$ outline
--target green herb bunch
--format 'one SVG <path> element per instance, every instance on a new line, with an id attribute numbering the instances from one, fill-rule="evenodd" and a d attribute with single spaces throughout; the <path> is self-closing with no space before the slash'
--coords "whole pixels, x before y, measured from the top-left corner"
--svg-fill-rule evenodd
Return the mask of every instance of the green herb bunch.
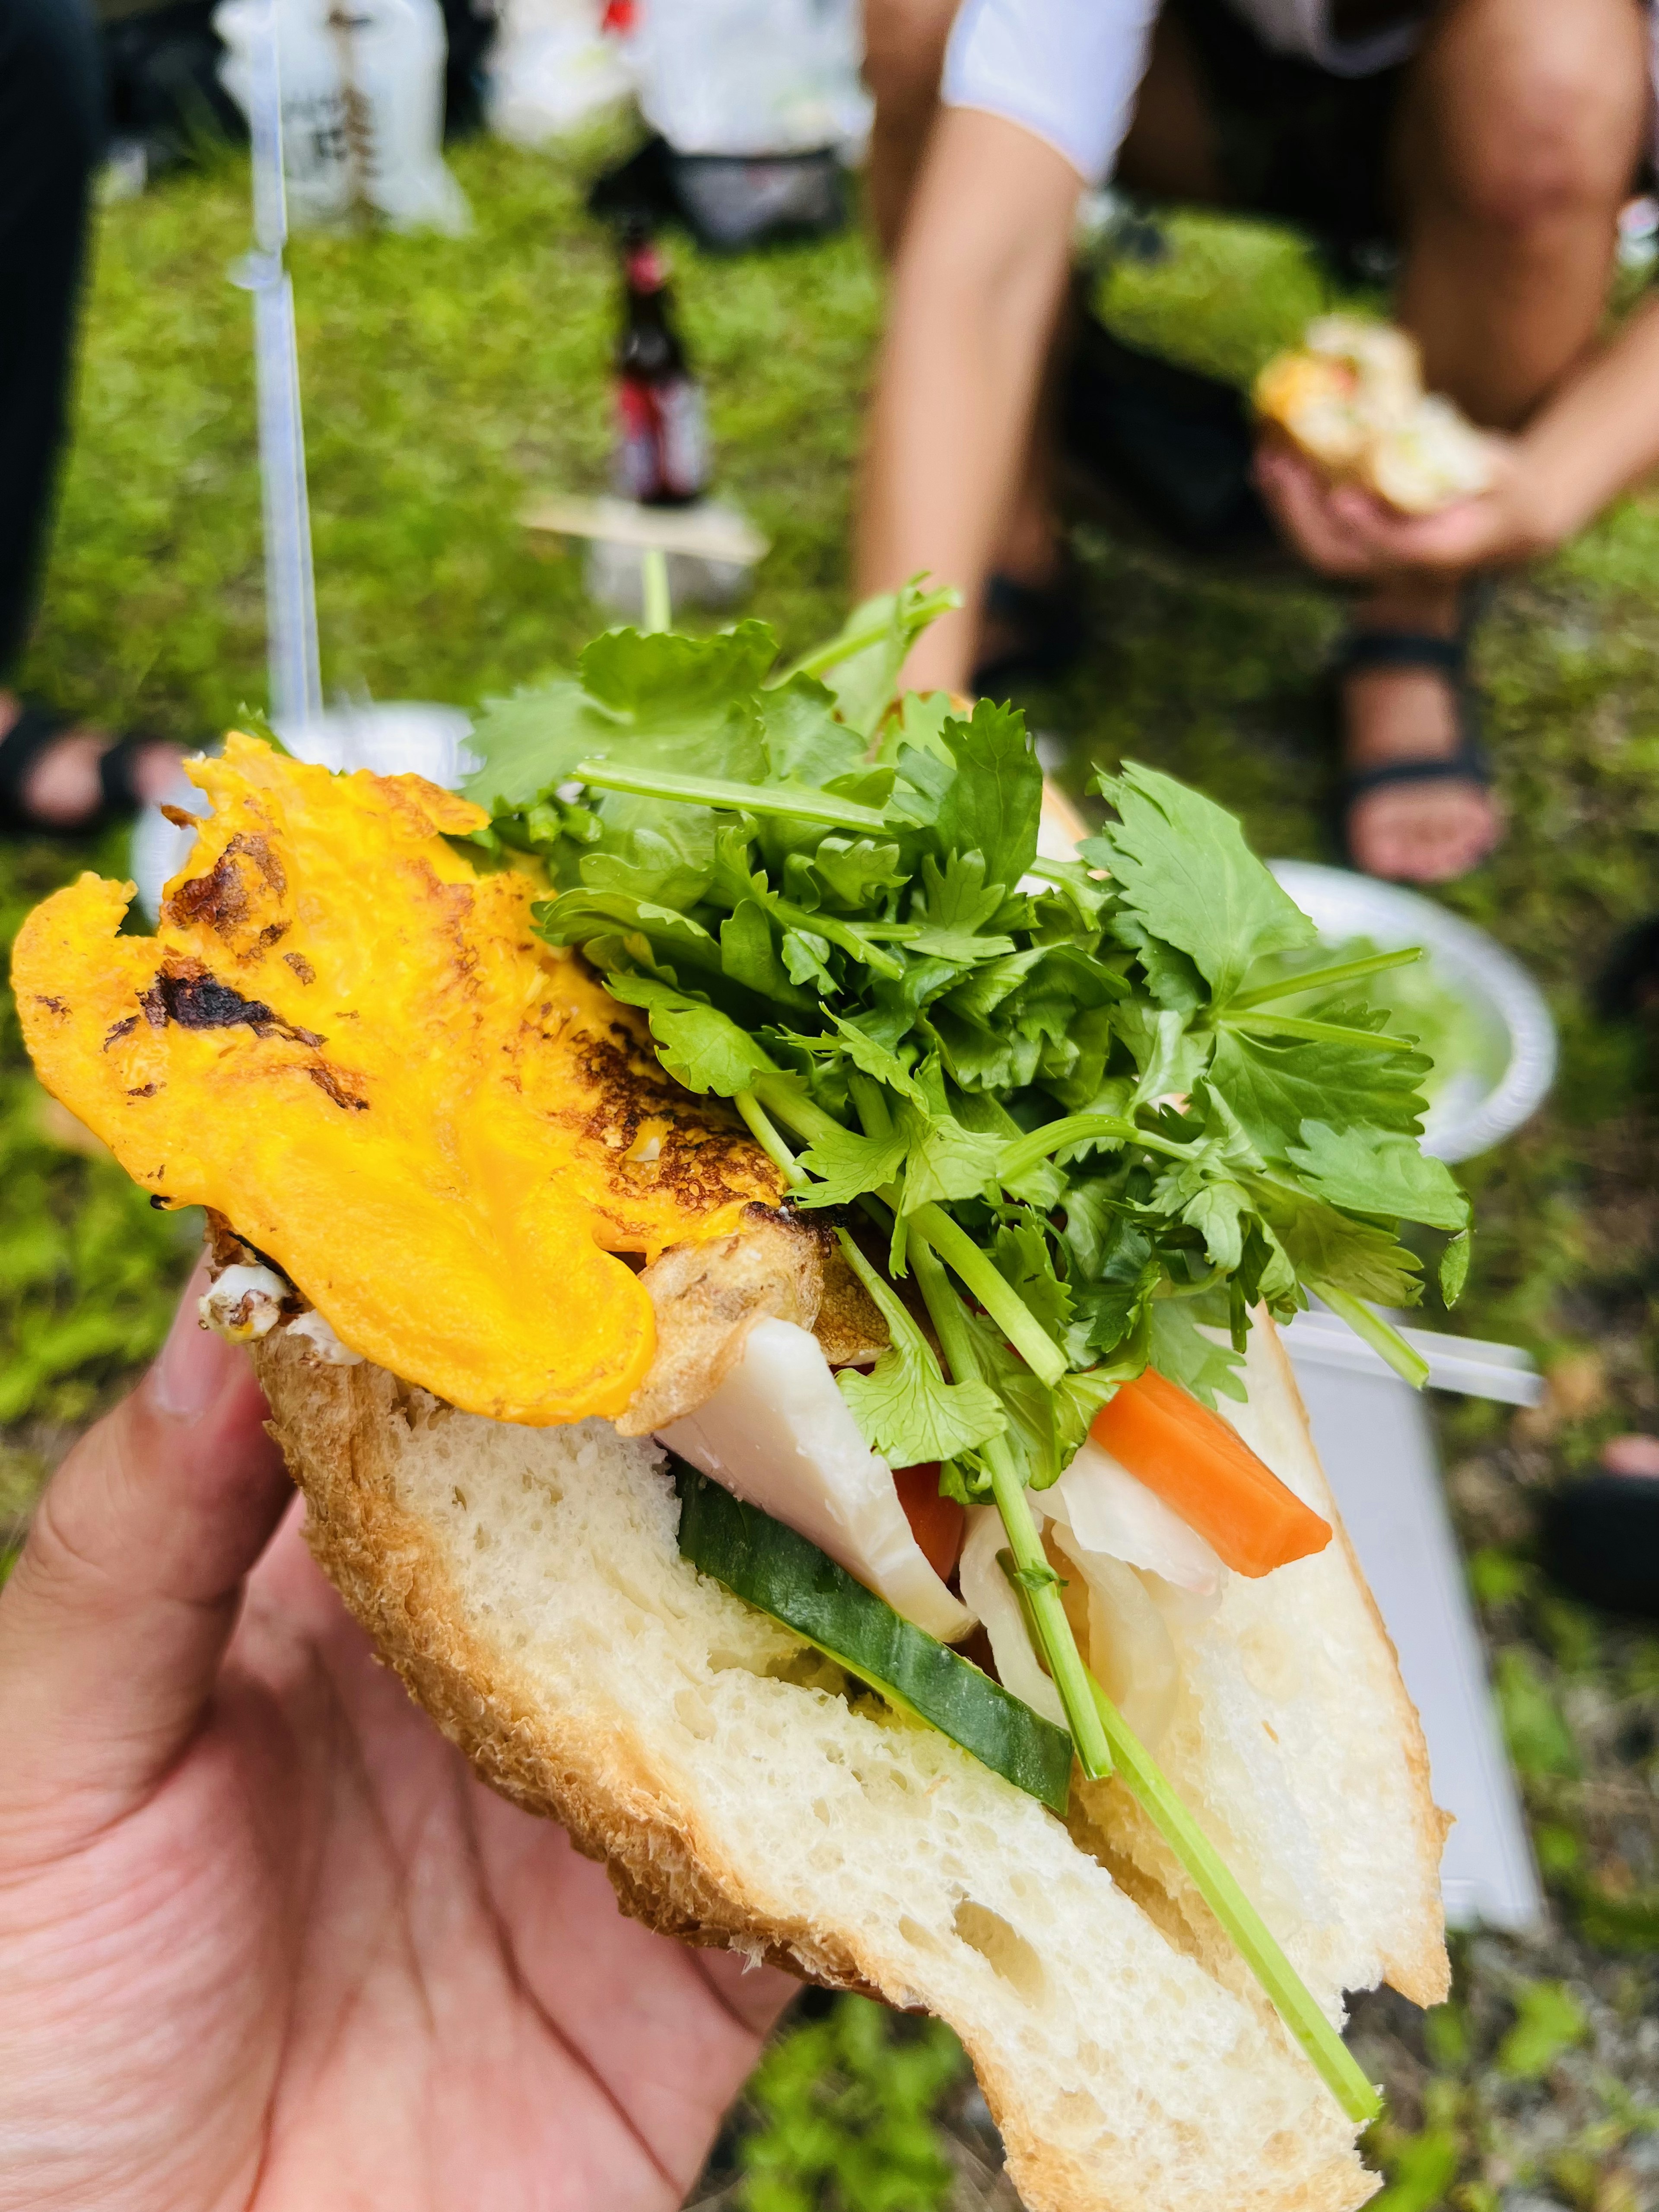
<path id="1" fill-rule="evenodd" d="M 840 1385 L 866 1439 L 895 1467 L 938 1460 L 951 1493 L 1000 1508 L 1022 1602 L 1060 1692 L 1085 1774 L 1109 1773 L 1121 1723 L 1082 1665 L 1026 1497 L 1059 1478 L 1115 1386 L 1152 1365 L 1205 1401 L 1244 1393 L 1236 1373 L 1255 1306 L 1289 1316 L 1316 1291 L 1416 1382 L 1423 1366 L 1372 1304 L 1412 1304 L 1421 1292 L 1419 1262 L 1399 1239 L 1402 1219 L 1450 1231 L 1441 1280 L 1455 1297 L 1467 1255 L 1467 1206 L 1445 1168 L 1419 1150 L 1425 1060 L 1353 987 L 1406 955 L 1382 954 L 1270 980 L 1316 933 L 1219 807 L 1159 773 L 1134 766 L 1097 784 L 1115 817 L 1071 860 L 1039 856 L 1042 776 L 1018 713 L 986 702 L 959 714 L 944 695 L 892 696 L 909 645 L 951 596 L 913 588 L 859 609 L 838 638 L 778 675 L 773 633 L 751 621 L 711 639 L 617 629 L 591 644 L 574 673 L 488 708 L 475 736 L 483 763 L 469 788 L 493 817 L 477 840 L 500 859 L 533 855 L 552 890 L 536 918 L 549 942 L 579 948 L 617 1000 L 644 1010 L 664 1068 L 691 1091 L 729 1098 L 786 1177 L 794 1206 L 830 1212 L 848 1258 L 887 1321 L 892 1341 L 871 1373 L 844 1372 Z M 931 1342 L 904 1291 L 912 1285 L 933 1326 Z"/>

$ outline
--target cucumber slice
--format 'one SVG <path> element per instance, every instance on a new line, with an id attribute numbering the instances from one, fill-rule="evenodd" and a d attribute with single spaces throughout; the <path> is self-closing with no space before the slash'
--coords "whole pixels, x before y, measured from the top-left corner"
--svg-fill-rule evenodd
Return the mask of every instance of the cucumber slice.
<path id="1" fill-rule="evenodd" d="M 1073 1753 L 1072 1739 L 951 1649 L 903 1618 L 810 1541 L 671 1455 L 681 1504 L 679 1551 L 694 1566 L 798 1633 L 896 1707 L 931 1724 L 1006 1779 L 1061 1815 L 1066 1808 Z"/>

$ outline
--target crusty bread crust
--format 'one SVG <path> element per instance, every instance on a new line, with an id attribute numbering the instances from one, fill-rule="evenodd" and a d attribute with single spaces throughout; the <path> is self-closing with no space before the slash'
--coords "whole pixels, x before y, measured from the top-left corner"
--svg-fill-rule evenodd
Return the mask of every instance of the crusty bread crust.
<path id="1" fill-rule="evenodd" d="M 904 1850 L 915 1853 L 915 1918 L 847 1903 L 832 1881 L 779 1880 L 708 1793 L 689 1787 L 636 1683 L 615 1684 L 603 1711 L 581 1692 L 551 1691 L 466 1588 L 467 1564 L 410 1472 L 435 1433 L 455 1459 L 511 1437 L 526 1466 L 547 1464 L 578 1431 L 510 1431 L 453 1412 L 371 1365 L 330 1366 L 281 1331 L 254 1348 L 277 1437 L 307 1498 L 307 1538 L 318 1559 L 412 1694 L 491 1784 L 525 1808 L 561 1820 L 581 1850 L 605 1863 L 624 1911 L 665 1933 L 763 1958 L 830 1986 L 863 1989 L 939 2012 L 961 2033 L 1005 2136 L 1013 2179 L 1039 2212 L 1352 2212 L 1378 2185 L 1354 2155 L 1352 2130 L 1274 2019 L 1175 1945 L 1176 1917 L 1158 1908 L 1126 1864 L 1120 1880 L 1069 1843 L 1056 1822 L 927 1729 L 875 1725 L 817 1686 L 795 1687 L 784 1659 L 746 1660 L 745 1690 L 793 1702 L 793 1729 L 838 1729 L 823 1773 L 844 1768 L 848 1730 L 880 1741 L 883 1758 L 904 1760 Z M 671 1545 L 612 1561 L 629 1601 L 668 1614 L 688 1679 L 706 1680 L 712 1644 L 757 1635 L 784 1653 L 794 1640 L 694 1574 Z M 988 1879 L 948 1886 L 942 1940 L 924 1899 L 959 1863 L 938 1838 L 971 1829 Z M 1060 1918 L 1045 1948 L 1017 1932 L 1022 1899 Z M 830 1817 L 808 1788 L 787 1809 L 798 1830 Z M 623 1447 L 607 1431 L 607 1449 L 640 1454 L 660 1512 L 665 1488 L 644 1446 Z M 667 1607 L 645 1587 L 648 1570 L 674 1589 Z M 720 1632 L 690 1620 L 696 1607 L 719 1608 Z M 710 1767 L 734 1748 L 719 1737 L 706 1746 Z M 878 1837 L 861 1856 L 884 1856 Z"/>
<path id="2" fill-rule="evenodd" d="M 398 1504 L 394 1461 L 399 1411 L 421 1394 L 367 1362 L 348 1369 L 315 1362 L 279 1336 L 254 1346 L 255 1363 L 272 1408 L 271 1429 L 307 1500 L 306 1540 L 313 1556 L 413 1697 L 495 1790 L 530 1813 L 559 1821 L 580 1852 L 606 1865 L 625 1912 L 661 1932 L 703 1946 L 734 1948 L 830 1987 L 866 1987 L 849 1954 L 804 1925 L 787 1929 L 760 1921 L 699 1861 L 648 1787 L 626 1792 L 601 1779 L 576 1731 L 550 1736 L 547 1715 L 497 1663 L 496 1656 L 458 1608 L 440 1548 Z"/>
<path id="3" fill-rule="evenodd" d="M 1438 1882 L 1442 1853 L 1455 1816 L 1434 1804 L 1429 1758 L 1422 1723 L 1400 1674 L 1398 1655 L 1366 1579 L 1314 1449 L 1310 1422 L 1288 1353 L 1277 1329 L 1261 1330 L 1259 1356 L 1273 1374 L 1285 1413 L 1279 1424 L 1299 1461 L 1302 1475 L 1297 1492 L 1310 1499 L 1331 1522 L 1344 1559 L 1381 1644 L 1393 1665 L 1391 1673 L 1382 1676 L 1394 1715 L 1392 1741 L 1411 1778 L 1412 1840 L 1419 1871 L 1413 1912 L 1399 1917 L 1395 1940 L 1382 1951 L 1382 1980 L 1413 2003 L 1426 2008 L 1445 2002 L 1450 1992 L 1450 1972 Z"/>

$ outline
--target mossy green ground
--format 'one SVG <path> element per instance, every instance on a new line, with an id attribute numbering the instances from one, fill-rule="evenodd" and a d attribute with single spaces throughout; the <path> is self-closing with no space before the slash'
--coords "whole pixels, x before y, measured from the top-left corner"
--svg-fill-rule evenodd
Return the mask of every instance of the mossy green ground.
<path id="1" fill-rule="evenodd" d="M 1659 1426 L 1659 1152 L 1644 1047 L 1589 1020 L 1584 987 L 1618 927 L 1659 902 L 1659 500 L 1634 498 L 1548 567 L 1501 590 L 1478 653 L 1510 836 L 1496 861 L 1449 896 L 1528 963 L 1555 1006 L 1565 1049 L 1555 1099 L 1522 1136 L 1469 1169 L 1480 1232 L 1459 1328 L 1528 1346 L 1553 1378 L 1541 1413 L 1439 1405 L 1450 1484 L 1558 1923 L 1535 1947 L 1486 1938 L 1461 1946 L 1456 2001 L 1427 2022 L 1387 1999 L 1362 2007 L 1358 2033 L 1393 2097 L 1376 2147 L 1390 2172 L 1389 2212 L 1564 2204 L 1625 2212 L 1659 2202 L 1659 1642 L 1554 1596 L 1533 1553 L 1535 1501 L 1621 1426 Z M 294 252 L 326 689 L 472 702 L 559 663 L 599 625 L 573 556 L 546 557 L 514 520 L 527 493 L 604 488 L 614 275 L 605 239 L 580 216 L 581 168 L 475 143 L 454 155 L 478 222 L 461 241 L 367 234 L 297 241 Z M 261 563 L 248 303 L 226 272 L 247 240 L 246 172 L 233 161 L 106 213 L 88 314 L 78 425 L 27 680 L 64 705 L 194 740 L 264 701 Z M 1317 670 L 1341 619 L 1337 601 L 1284 568 L 1199 568 L 1085 529 L 1078 536 L 1095 625 L 1085 665 L 1030 703 L 1036 725 L 1073 744 L 1072 781 L 1127 753 L 1169 767 L 1238 809 L 1261 850 L 1326 858 Z M 845 610 L 847 520 L 879 306 L 879 282 L 860 239 L 717 262 L 676 251 L 685 325 L 708 389 L 722 483 L 774 540 L 753 602 L 793 648 L 826 631 Z M 7 1002 L 0 1030 L 0 1541 L 65 1441 L 159 1340 L 188 1243 L 109 1166 L 65 1151 L 43 1118 Z M 1006 2202 L 987 2171 L 971 2095 L 927 2040 L 896 2072 L 869 2022 L 848 2014 L 763 2076 L 746 2112 L 754 2206 L 873 2205 L 864 2179 L 876 2160 L 892 2208 Z M 1172 227 L 1172 258 L 1119 266 L 1103 289 L 1119 329 L 1240 379 L 1327 296 L 1315 264 L 1291 240 L 1189 217 Z M 28 904 L 88 856 L 46 843 L 0 849 L 0 915 L 8 934 Z M 917 2134 L 917 2110 L 944 2094 L 944 2164 Z M 118 838 L 93 857 L 118 871 Z"/>

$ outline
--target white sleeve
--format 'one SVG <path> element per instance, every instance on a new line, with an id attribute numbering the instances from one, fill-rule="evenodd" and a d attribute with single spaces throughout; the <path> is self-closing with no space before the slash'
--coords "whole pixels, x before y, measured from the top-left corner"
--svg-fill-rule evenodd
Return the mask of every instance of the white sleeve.
<path id="1" fill-rule="evenodd" d="M 963 0 L 948 44 L 941 95 L 945 105 L 985 110 L 1014 122 L 1050 144 L 1091 185 L 1109 176 L 1128 125 L 1146 62 L 1159 0 Z"/>

